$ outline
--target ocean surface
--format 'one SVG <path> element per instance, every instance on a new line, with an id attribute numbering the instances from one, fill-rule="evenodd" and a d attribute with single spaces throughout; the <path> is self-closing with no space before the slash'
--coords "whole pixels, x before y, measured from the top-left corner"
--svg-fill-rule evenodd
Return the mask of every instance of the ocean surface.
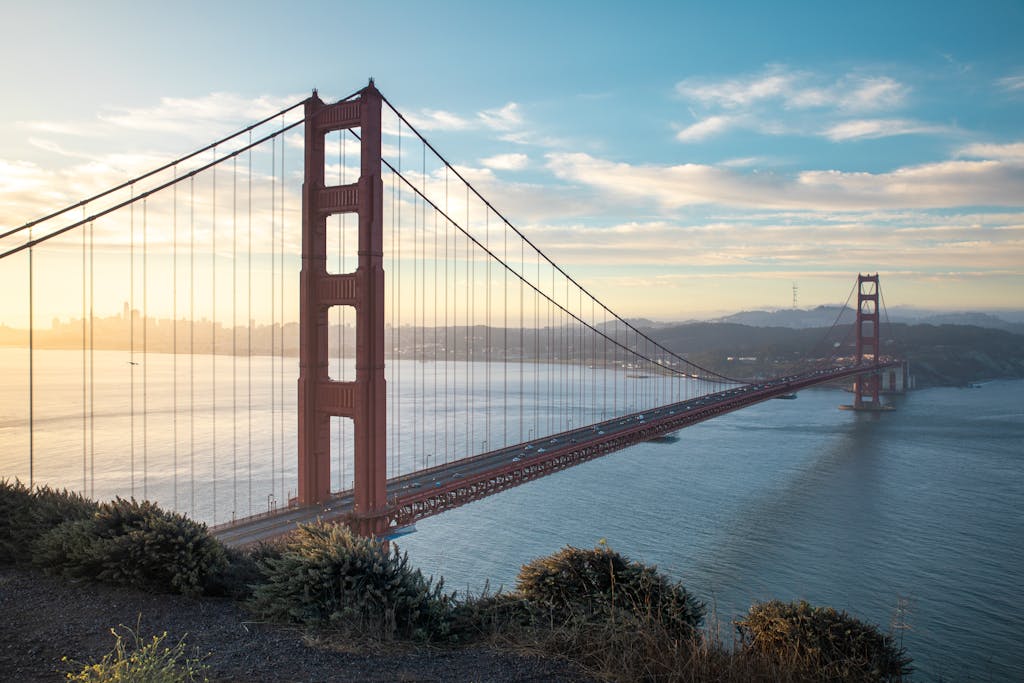
<path id="1" fill-rule="evenodd" d="M 1024 681 L 1024 381 L 990 381 L 977 388 L 928 388 L 890 399 L 897 410 L 877 415 L 839 411 L 850 395 L 831 389 L 804 390 L 795 401 L 771 401 L 682 430 L 669 440 L 642 444 L 421 522 L 397 543 L 426 574 L 445 577 L 447 588 L 480 592 L 486 585 L 512 587 L 521 564 L 569 545 L 591 548 L 604 538 L 616 551 L 661 568 L 704 601 L 727 639 L 734 620 L 754 602 L 775 598 L 829 605 L 896 632 L 915 660 L 916 680 Z M 94 352 L 95 372 L 83 382 L 81 351 L 37 351 L 32 474 L 35 482 L 75 488 L 100 499 L 142 494 L 207 521 L 222 521 L 283 503 L 294 487 L 294 371 L 274 360 L 149 355 L 145 372 L 127 362 L 125 352 Z M 25 351 L 0 348 L 0 477 L 28 479 Z M 390 379 L 396 385 L 420 381 L 421 397 L 430 398 L 431 364 Z M 438 406 L 418 412 L 410 402 L 401 421 L 420 424 L 438 419 Z M 419 452 L 428 442 L 437 459 L 458 451 L 454 443 L 442 448 L 429 432 L 419 432 Z M 487 425 L 486 437 L 516 438 L 518 423 Z M 534 397 L 522 402 L 529 417 L 548 408 Z M 336 488 L 351 480 L 343 459 L 338 460 Z M 452 409 L 471 412 L 474 401 L 464 401 Z M 129 380 L 137 387 L 133 397 L 122 390 Z M 347 435 L 335 429 L 342 452 Z M 457 439 L 481 441 L 480 432 Z M 483 386 L 478 376 L 470 386 L 476 392 Z M 404 459 L 401 470 L 417 465 Z"/>

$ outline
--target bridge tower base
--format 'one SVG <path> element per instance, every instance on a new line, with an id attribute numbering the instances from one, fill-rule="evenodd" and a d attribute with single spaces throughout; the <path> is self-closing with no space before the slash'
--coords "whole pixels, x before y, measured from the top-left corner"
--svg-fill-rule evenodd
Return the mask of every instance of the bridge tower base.
<path id="1" fill-rule="evenodd" d="M 356 97 L 330 105 L 323 103 L 315 92 L 305 104 L 305 178 L 302 190 L 302 249 L 300 279 L 300 333 L 298 395 L 298 503 L 303 506 L 322 505 L 330 498 L 330 417 L 336 416 L 352 418 L 354 430 L 354 492 L 355 530 L 362 535 L 384 536 L 388 525 L 386 491 L 386 392 L 384 370 L 383 188 L 381 174 L 381 96 L 372 82 Z M 328 378 L 328 311 L 331 306 L 352 306 L 356 316 L 356 380 L 342 383 Z M 356 184 L 329 186 L 325 184 L 325 134 L 359 127 L 361 140 L 360 177 Z M 355 273 L 327 274 L 326 224 L 328 216 L 341 213 L 358 214 L 358 261 Z"/>

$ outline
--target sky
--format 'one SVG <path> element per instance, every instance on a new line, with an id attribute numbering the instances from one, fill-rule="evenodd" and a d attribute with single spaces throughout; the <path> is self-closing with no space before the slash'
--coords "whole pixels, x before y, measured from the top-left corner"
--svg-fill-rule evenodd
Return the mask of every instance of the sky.
<path id="1" fill-rule="evenodd" d="M 0 228 L 10 228 L 190 150 L 317 90 L 324 99 L 345 97 L 374 78 L 378 87 L 506 217 L 572 275 L 624 316 L 676 320 L 754 309 L 791 307 L 796 284 L 799 307 L 843 303 L 858 272 L 880 273 L 886 305 L 951 310 L 1021 310 L 1024 302 L 1024 2 L 1007 2 L 473 2 L 72 2 L 0 0 Z"/>

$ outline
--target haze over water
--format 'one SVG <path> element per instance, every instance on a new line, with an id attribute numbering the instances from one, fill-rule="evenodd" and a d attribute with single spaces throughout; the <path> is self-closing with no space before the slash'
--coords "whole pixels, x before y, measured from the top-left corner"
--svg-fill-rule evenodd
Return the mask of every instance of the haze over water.
<path id="1" fill-rule="evenodd" d="M 1024 381 L 995 381 L 976 389 L 928 389 L 896 398 L 897 411 L 878 416 L 836 410 L 850 395 L 831 389 L 807 390 L 795 401 L 771 401 L 682 430 L 675 441 L 645 443 L 418 523 L 416 532 L 398 541 L 424 573 L 444 576 L 449 589 L 481 591 L 485 582 L 511 587 L 520 564 L 569 544 L 590 548 L 603 538 L 615 549 L 635 559 L 656 564 L 710 605 L 728 638 L 731 621 L 757 600 L 800 599 L 841 609 L 888 629 L 898 606 L 906 605 L 904 641 L 915 660 L 918 679 L 1024 680 L 1021 566 L 1024 558 Z M 67 458 L 36 462 L 36 480 L 80 489 L 83 475 L 80 352 L 36 352 L 42 391 L 36 400 L 57 401 L 37 411 L 38 448 L 65 448 Z M 281 369 L 262 357 L 254 360 L 254 434 L 253 509 L 265 509 L 268 490 L 283 502 L 294 471 L 294 377 L 289 373 L 280 385 Z M 109 408 L 97 416 L 96 498 L 127 494 L 126 403 L 112 394 L 128 367 L 121 352 L 97 352 L 97 404 Z M 216 359 L 218 418 L 218 522 L 249 510 L 245 445 L 237 450 L 243 483 L 232 486 L 230 448 L 247 442 L 249 411 L 241 408 L 242 424 L 232 427 L 230 376 L 247 374 L 245 360 Z M 24 476 L 23 353 L 5 348 L 0 354 L 0 477 Z M 151 453 L 148 493 L 170 507 L 171 475 L 155 454 L 167 451 L 174 436 L 167 387 L 160 384 L 171 357 L 150 354 L 149 409 L 146 444 Z M 208 521 L 213 517 L 209 456 L 212 398 L 204 383 L 213 366 L 209 356 L 197 356 L 197 465 L 196 516 Z M 187 419 L 179 417 L 179 509 L 189 509 Z M 187 404 L 187 357 L 179 357 L 178 407 Z M 401 423 L 437 419 L 437 413 L 404 407 Z M 271 396 L 283 396 L 285 416 L 275 415 Z M 402 383 L 413 381 L 412 363 L 403 363 Z M 430 375 L 430 364 L 419 363 L 420 379 Z M 136 416 L 136 441 L 142 439 L 141 421 Z M 336 475 L 336 487 L 352 474 Z"/>

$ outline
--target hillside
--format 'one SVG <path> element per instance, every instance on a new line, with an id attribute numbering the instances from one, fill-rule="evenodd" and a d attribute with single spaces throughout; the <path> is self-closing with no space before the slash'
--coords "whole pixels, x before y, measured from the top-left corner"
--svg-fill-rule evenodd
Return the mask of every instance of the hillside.
<path id="1" fill-rule="evenodd" d="M 800 358 L 827 358 L 833 355 L 852 356 L 854 352 L 852 325 L 845 325 L 835 329 L 823 328 L 757 327 L 732 323 L 694 323 L 649 330 L 651 335 L 669 348 L 710 369 L 738 378 L 776 375 L 801 368 Z M 1000 377 L 1024 378 L 1024 335 L 969 325 L 889 324 L 882 329 L 882 350 L 884 354 L 909 360 L 918 386 L 961 386 L 975 381 Z"/>

